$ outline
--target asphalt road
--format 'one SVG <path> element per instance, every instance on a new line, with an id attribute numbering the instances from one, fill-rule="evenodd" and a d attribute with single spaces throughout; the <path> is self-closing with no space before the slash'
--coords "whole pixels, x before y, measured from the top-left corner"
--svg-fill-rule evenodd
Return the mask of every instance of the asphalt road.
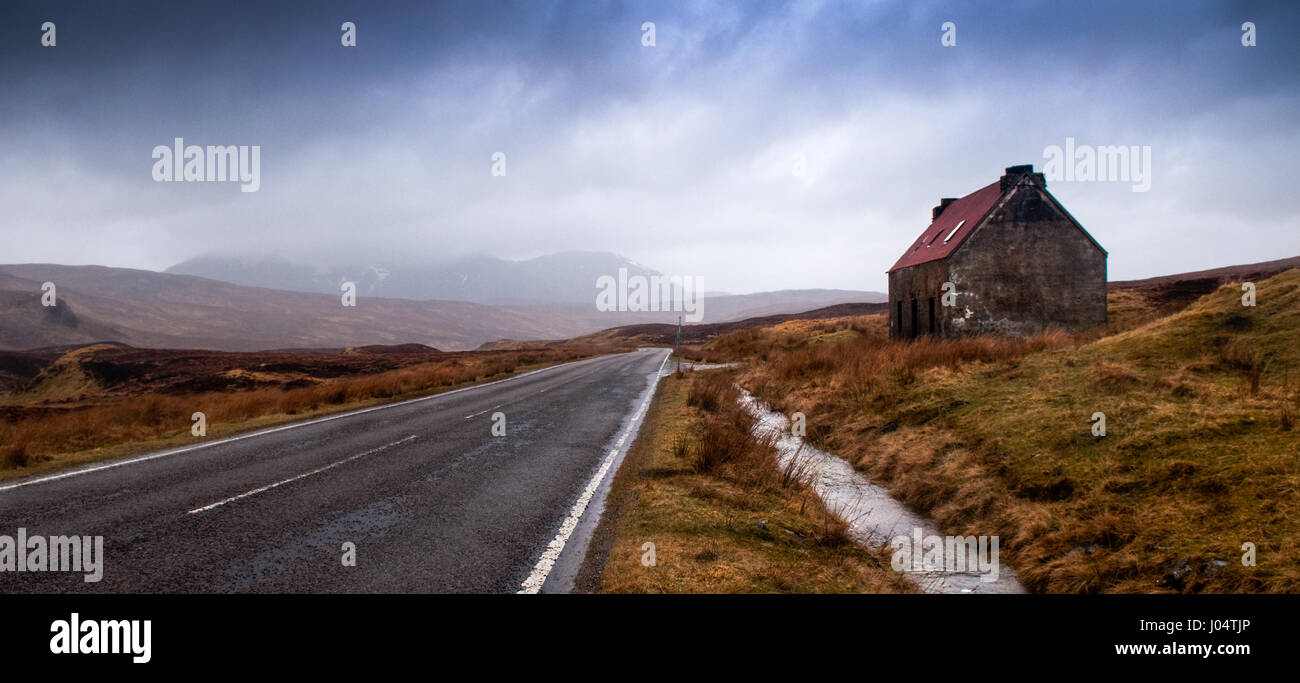
<path id="1" fill-rule="evenodd" d="M 517 592 L 530 577 L 538 583 L 537 564 L 566 526 L 603 463 L 632 443 L 626 435 L 668 351 L 648 348 L 638 352 L 589 359 L 425 399 L 272 430 L 191 449 L 74 470 L 72 475 L 0 482 L 0 535 L 75 535 L 104 537 L 103 579 L 91 584 L 76 572 L 0 572 L 0 592 Z M 573 566 L 583 550 L 578 538 L 570 538 L 557 565 Z M 494 412 L 505 413 L 506 436 L 491 435 Z M 355 543 L 355 566 L 343 566 L 344 543 Z M 588 526 L 598 505 L 590 505 L 579 526 Z"/>

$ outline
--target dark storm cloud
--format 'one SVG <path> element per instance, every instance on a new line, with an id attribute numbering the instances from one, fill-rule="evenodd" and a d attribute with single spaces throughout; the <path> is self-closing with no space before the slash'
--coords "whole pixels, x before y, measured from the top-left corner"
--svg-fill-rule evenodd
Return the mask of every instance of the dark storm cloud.
<path id="1" fill-rule="evenodd" d="M 976 190 L 1012 163 L 1043 163 L 1043 148 L 1073 136 L 1083 144 L 1152 145 L 1154 180 L 1149 194 L 1106 183 L 1049 185 L 1110 251 L 1112 276 L 1133 277 L 1300 253 L 1294 226 L 1300 210 L 1288 187 L 1296 172 L 1299 11 L 1294 3 L 765 2 L 310 3 L 22 3 L 0 9 L 0 133 L 6 261 L 64 261 L 160 268 L 208 249 L 334 261 L 359 255 L 378 260 L 481 251 L 516 257 L 581 247 L 619 251 L 659 269 L 709 277 L 709 288 L 739 290 L 804 286 L 883 288 L 882 272 L 919 232 L 935 199 Z M 214 185 L 152 182 L 150 150 L 179 136 L 194 144 L 261 144 L 263 189 L 253 195 Z M 357 22 L 358 47 L 339 47 L 341 22 Z M 58 47 L 41 48 L 39 25 L 56 21 Z M 489 176 L 491 153 L 508 153 L 507 178 Z M 957 24 L 958 46 L 939 46 L 940 23 Z M 1259 46 L 1241 47 L 1241 22 L 1256 22 Z M 641 46 L 642 21 L 656 24 L 656 46 Z M 807 158 L 807 177 L 791 177 L 791 158 Z"/>

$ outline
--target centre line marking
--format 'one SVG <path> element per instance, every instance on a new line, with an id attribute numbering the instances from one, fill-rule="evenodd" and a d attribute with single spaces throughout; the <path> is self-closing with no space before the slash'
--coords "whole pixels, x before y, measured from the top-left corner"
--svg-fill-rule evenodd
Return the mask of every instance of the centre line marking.
<path id="1" fill-rule="evenodd" d="M 478 416 L 486 413 L 491 410 L 495 410 L 505 404 L 499 404 L 493 407 L 465 417 L 464 419 L 468 420 Z"/>
<path id="2" fill-rule="evenodd" d="M 272 484 L 254 489 L 199 508 L 192 509 L 186 513 L 191 515 L 213 509 L 238 500 L 259 494 L 272 489 L 325 471 L 368 455 L 374 454 L 408 441 L 415 439 L 417 435 L 412 435 L 391 443 L 360 453 L 330 464 L 295 476 Z"/>

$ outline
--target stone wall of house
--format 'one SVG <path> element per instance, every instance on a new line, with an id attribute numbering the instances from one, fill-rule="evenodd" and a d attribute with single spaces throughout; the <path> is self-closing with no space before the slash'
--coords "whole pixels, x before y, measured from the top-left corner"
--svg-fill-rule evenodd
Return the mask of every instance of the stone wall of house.
<path id="1" fill-rule="evenodd" d="M 1017 187 L 1001 206 L 950 256 L 950 277 L 956 286 L 956 310 L 951 318 L 951 331 L 958 334 L 990 332 L 1022 336 L 1054 328 L 1075 332 L 1107 324 L 1106 254 L 1046 197 L 1046 193 L 1030 181 Z"/>
<path id="2" fill-rule="evenodd" d="M 1039 173 L 1020 177 L 1011 192 L 992 214 L 947 260 L 933 261 L 889 273 L 890 335 L 907 339 L 931 333 L 941 336 L 987 333 L 1027 336 L 1052 328 L 1081 332 L 1107 323 L 1106 256 L 1047 196 Z M 954 306 L 943 306 L 943 283 L 950 281 L 955 285 Z M 930 324 L 930 299 L 934 299 L 934 324 Z"/>
<path id="3" fill-rule="evenodd" d="M 949 280 L 949 263 L 945 260 L 937 260 L 898 270 L 889 274 L 889 302 L 890 336 L 902 338 L 913 338 L 929 334 L 947 336 L 951 327 L 948 318 L 952 316 L 955 309 L 942 306 L 943 284 Z M 932 306 L 934 311 L 934 322 L 932 328 L 930 314 Z"/>

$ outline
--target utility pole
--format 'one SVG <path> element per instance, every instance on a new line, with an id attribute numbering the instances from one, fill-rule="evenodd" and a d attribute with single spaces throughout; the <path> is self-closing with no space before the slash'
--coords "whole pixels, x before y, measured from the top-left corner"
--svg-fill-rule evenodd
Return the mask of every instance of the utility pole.
<path id="1" fill-rule="evenodd" d="M 681 373 L 681 362 L 680 347 L 682 323 L 682 316 L 679 316 L 679 320 L 678 325 L 675 346 L 675 353 L 677 357 L 677 372 Z"/>

